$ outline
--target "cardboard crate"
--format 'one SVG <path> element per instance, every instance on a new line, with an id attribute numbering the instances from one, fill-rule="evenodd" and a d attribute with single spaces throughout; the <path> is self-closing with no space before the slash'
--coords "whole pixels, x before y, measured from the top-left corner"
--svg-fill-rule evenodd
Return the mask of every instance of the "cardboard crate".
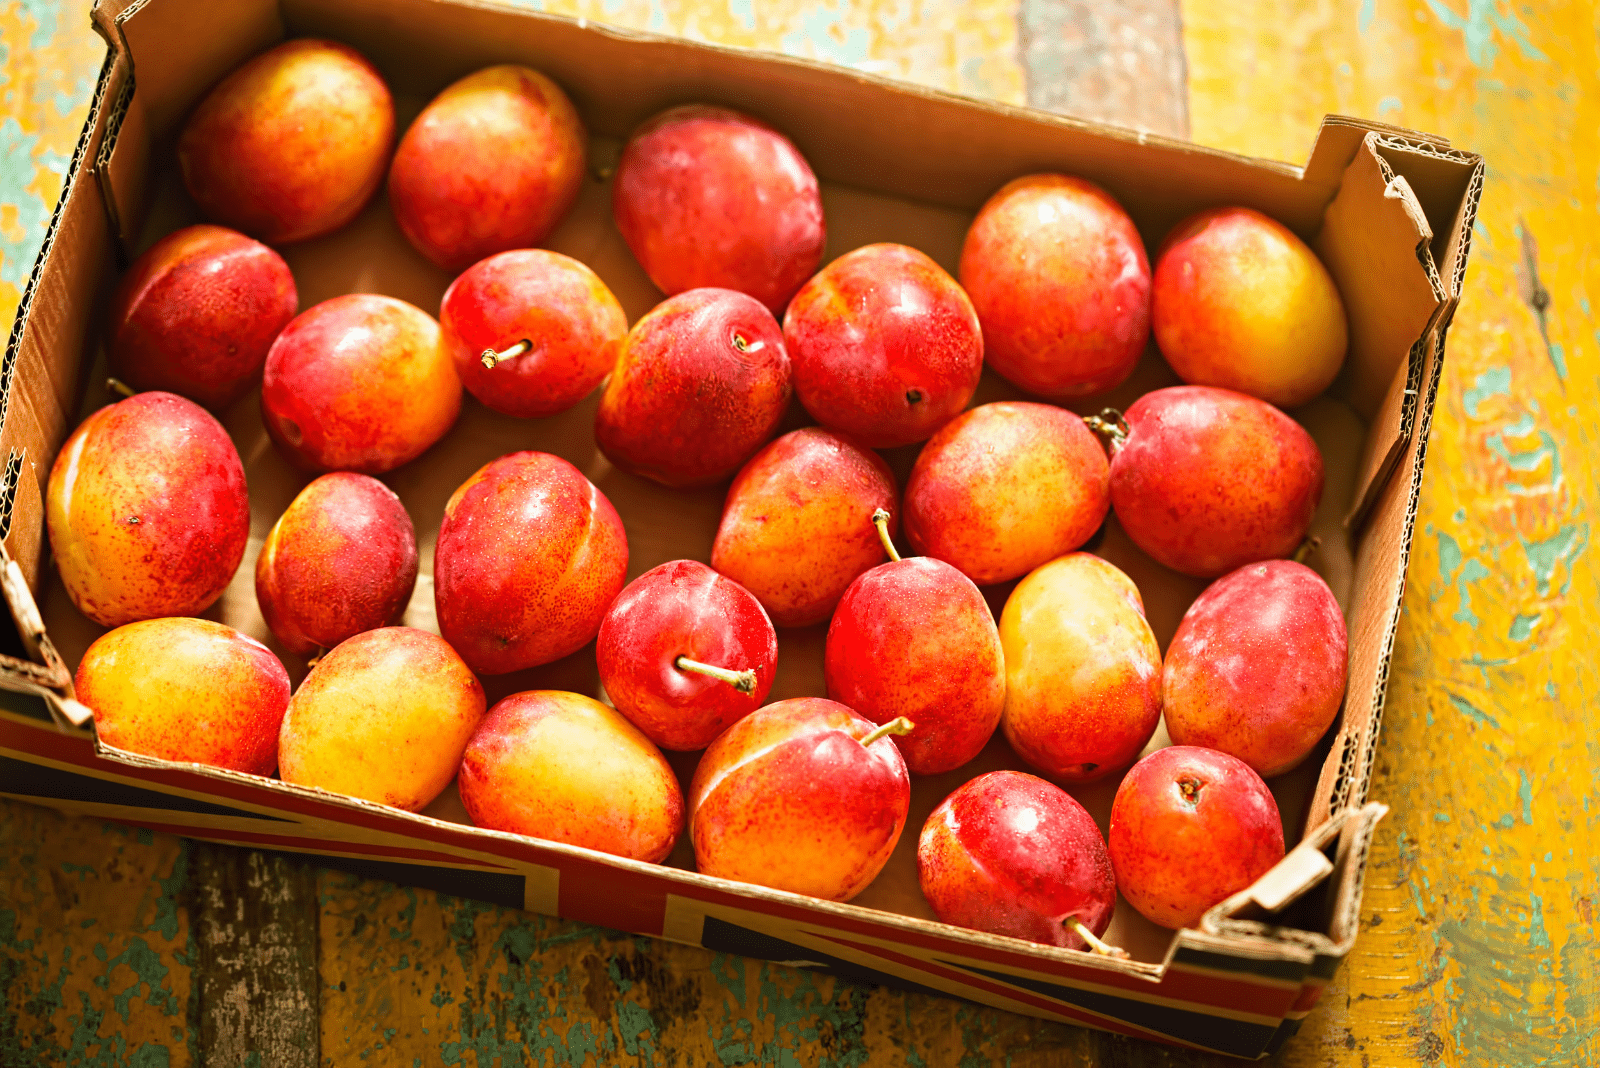
<path id="1" fill-rule="evenodd" d="M 101 0 L 93 16 L 112 46 L 0 372 L 4 586 L 19 632 L 0 664 L 0 794 L 216 842 L 307 854 L 355 871 L 539 912 L 1138 1036 L 1256 1058 L 1294 1033 L 1355 938 L 1366 850 L 1383 805 L 1365 803 L 1445 337 L 1459 294 L 1483 172 L 1480 159 L 1425 135 L 1352 119 L 1328 118 L 1306 167 L 1255 160 L 1126 130 L 929 91 L 807 61 L 630 32 L 469 0 Z M 97 744 L 72 696 L 70 670 L 99 631 L 71 607 L 46 561 L 41 494 L 66 431 L 104 402 L 100 322 L 117 271 L 157 237 L 196 219 L 177 176 L 172 142 L 187 111 L 227 71 L 285 36 L 332 36 L 364 51 L 391 81 L 401 127 L 447 82 L 492 62 L 520 62 L 548 72 L 570 93 L 588 127 L 596 176 L 548 245 L 593 265 L 636 319 L 659 298 L 612 226 L 603 171 L 635 124 L 669 105 L 697 100 L 728 104 L 760 115 L 793 137 L 822 179 L 831 257 L 874 240 L 917 245 L 952 271 L 971 213 L 1007 179 L 1050 169 L 1100 182 L 1126 206 L 1151 249 L 1185 214 L 1213 204 L 1247 204 L 1277 217 L 1313 244 L 1340 285 L 1352 329 L 1348 368 L 1330 393 L 1295 413 L 1324 450 L 1328 487 L 1312 531 L 1323 543 L 1313 562 L 1338 595 L 1350 628 L 1350 683 L 1339 723 L 1305 766 L 1273 781 L 1292 849 L 1277 869 L 1208 913 L 1197 930 L 1164 932 L 1121 902 L 1108 937 L 1133 953 L 1123 962 L 937 924 L 916 886 L 915 841 L 923 818 L 957 784 L 993 768 L 1021 766 L 999 737 L 967 768 L 915 781 L 907 830 L 884 873 L 853 903 L 838 904 L 697 875 L 686 838 L 663 866 L 471 827 L 452 788 L 421 816 L 254 776 L 147 758 Z M 613 470 L 593 447 L 594 396 L 566 414 L 533 422 L 497 417 L 469 398 L 457 428 L 425 456 L 386 477 L 416 521 L 424 569 L 405 622 L 434 630 L 429 552 L 447 494 L 481 463 L 514 449 L 537 448 L 570 458 L 612 499 L 630 532 L 630 578 L 672 557 L 707 558 L 724 490 L 673 492 Z M 344 291 L 382 291 L 434 311 L 449 277 L 428 265 L 400 238 L 382 195 L 344 232 L 284 250 L 306 306 Z M 262 537 L 305 480 L 269 447 L 253 395 L 222 415 L 245 461 L 252 501 L 252 545 L 235 581 L 211 615 L 273 644 L 254 602 L 252 565 Z M 1202 583 L 1169 573 L 1138 553 L 1112 522 L 1098 550 L 1137 580 L 1163 645 Z M 774 699 L 821 692 L 822 627 L 784 632 Z M 591 648 L 547 667 L 485 680 L 490 700 L 531 687 L 598 692 Z M 1120 405 L 1174 380 L 1152 345 L 1131 381 L 1081 410 Z M 1072 790 L 1105 827 L 1115 780 Z M 1022 396 L 987 370 L 974 404 Z M 886 454 L 903 482 L 916 448 Z M 693 754 L 671 758 L 686 782 Z"/>

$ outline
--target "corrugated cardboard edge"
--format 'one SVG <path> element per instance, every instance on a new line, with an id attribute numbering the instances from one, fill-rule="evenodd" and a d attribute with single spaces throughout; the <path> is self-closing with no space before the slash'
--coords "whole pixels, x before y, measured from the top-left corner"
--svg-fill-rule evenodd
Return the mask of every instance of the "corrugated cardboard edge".
<path id="1" fill-rule="evenodd" d="M 38 586 L 44 554 L 40 530 L 20 530 L 13 521 L 26 501 L 30 515 L 40 506 L 48 465 L 64 436 L 69 408 L 57 398 L 28 398 L 17 393 L 17 369 L 37 345 L 39 304 L 47 296 L 48 283 L 64 284 L 50 268 L 59 238 L 71 215 L 89 208 L 82 199 L 87 184 L 85 163 L 102 143 L 108 109 L 105 103 L 120 94 L 128 79 L 128 61 L 116 42 L 111 43 L 98 76 L 83 129 L 68 164 L 61 193 L 46 228 L 45 235 L 17 309 L 0 368 L 0 450 L 7 456 L 1 492 L 9 505 L 0 538 L 31 589 Z M 62 309 L 52 309 L 53 334 L 82 333 L 84 327 Z"/>

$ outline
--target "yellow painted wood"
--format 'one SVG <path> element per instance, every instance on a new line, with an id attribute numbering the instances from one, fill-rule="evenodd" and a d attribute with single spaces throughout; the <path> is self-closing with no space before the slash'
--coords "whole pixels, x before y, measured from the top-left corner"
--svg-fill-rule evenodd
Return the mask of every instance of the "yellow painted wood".
<path id="1" fill-rule="evenodd" d="M 1592 1064 L 1600 1062 L 1594 919 L 1600 810 L 1595 624 L 1599 600 L 1591 546 L 1600 333 L 1591 302 L 1600 299 L 1600 196 L 1600 10 L 1588 2 L 1505 3 L 1494 0 L 1364 0 L 1323 6 L 1284 0 L 1184 0 L 1193 137 L 1207 144 L 1299 161 L 1319 115 L 1339 110 L 1439 133 L 1487 157 L 1487 179 L 1464 293 L 1448 346 L 1372 795 L 1394 807 L 1374 846 L 1365 897 L 1367 920 L 1354 954 L 1285 1062 L 1293 1064 Z"/>
<path id="2" fill-rule="evenodd" d="M 1589 423 L 1596 408 L 1599 280 L 1589 235 L 1599 232 L 1600 17 L 1591 5 L 1468 0 L 1350 0 L 1329 10 L 1288 0 L 1184 0 L 1192 136 L 1234 150 L 1302 162 L 1324 111 L 1359 113 L 1444 134 L 1488 156 L 1489 176 L 1464 299 L 1452 329 L 1373 794 L 1394 806 L 1372 854 L 1361 941 L 1300 1036 L 1275 1060 L 1293 1066 L 1596 1064 L 1595 820 L 1600 814 L 1591 626 L 1598 597 L 1588 544 L 1595 475 Z M 855 987 L 809 974 L 326 873 L 320 877 L 324 1063 L 456 1065 L 547 1064 L 1194 1064 L 1202 1060 L 936 998 Z M 185 843 L 6 803 L 0 816 L 0 1063 L 178 1065 L 194 1063 Z M 776 48 L 1015 103 L 1024 97 L 1015 2 L 939 0 L 718 0 L 677 6 L 654 0 L 548 0 L 547 9 L 729 43 Z M 73 3 L 1 3 L 0 321 L 8 322 L 48 217 L 103 51 Z"/>
<path id="3" fill-rule="evenodd" d="M 182 1068 L 193 1063 L 191 940 L 189 918 L 180 901 L 186 884 L 188 844 L 173 837 L 61 814 L 32 806 L 5 801 L 0 809 L 0 1065 L 124 1066 Z"/>

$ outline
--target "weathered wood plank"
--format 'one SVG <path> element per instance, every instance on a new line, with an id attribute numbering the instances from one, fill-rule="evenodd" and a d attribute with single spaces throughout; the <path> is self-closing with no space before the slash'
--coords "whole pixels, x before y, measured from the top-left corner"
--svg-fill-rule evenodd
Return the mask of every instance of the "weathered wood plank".
<path id="1" fill-rule="evenodd" d="M 320 1010 L 318 966 L 319 916 L 316 869 L 305 860 L 195 841 L 192 846 L 188 901 L 195 944 L 193 962 L 197 1004 L 200 1065 L 204 1068 L 234 1068 L 248 1063 L 256 1068 L 316 1068 L 320 1063 Z"/>

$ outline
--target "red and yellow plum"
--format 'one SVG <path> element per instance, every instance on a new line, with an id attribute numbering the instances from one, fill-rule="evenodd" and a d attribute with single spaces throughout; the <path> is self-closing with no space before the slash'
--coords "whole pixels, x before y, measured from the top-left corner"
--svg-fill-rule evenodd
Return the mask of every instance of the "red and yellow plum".
<path id="1" fill-rule="evenodd" d="M 1203 211 L 1176 226 L 1159 251 L 1153 279 L 1152 320 L 1156 341 L 1167 362 L 1185 383 L 1232 389 L 1286 408 L 1302 404 L 1324 391 L 1338 374 L 1347 353 L 1348 331 L 1343 302 L 1330 274 L 1312 250 L 1283 224 L 1251 208 L 1227 207 Z"/>
<path id="2" fill-rule="evenodd" d="M 543 74 L 523 66 L 507 64 L 482 69 L 448 86 L 421 112 L 402 137 L 389 173 L 388 192 L 396 222 L 414 247 L 437 266 L 454 272 L 495 253 L 536 246 L 554 229 L 576 200 L 586 170 L 587 136 L 577 112 L 561 88 Z"/>
<path id="3" fill-rule="evenodd" d="M 694 560 L 675 560 L 649 570 L 624 588 L 609 608 L 598 632 L 596 653 L 600 680 L 611 703 L 650 739 L 667 750 L 701 750 L 736 721 L 760 707 L 773 685 L 779 646 L 773 625 L 755 597 L 734 581 Z"/>
<path id="4" fill-rule="evenodd" d="M 1301 543 L 1322 497 L 1324 477 L 1322 456 L 1313 439 L 1300 425 L 1272 405 L 1237 392 L 1203 386 L 1179 386 L 1145 394 L 1127 410 L 1128 436 L 1114 446 L 1110 469 L 1110 499 L 1120 524 L 1138 547 L 1168 568 L 1196 577 L 1216 577 L 1247 563 L 1290 556 Z"/>
<path id="5" fill-rule="evenodd" d="M 113 372 L 137 391 L 162 390 L 179 394 L 214 410 L 226 407 L 246 393 L 257 381 L 272 342 L 296 313 L 298 297 L 294 280 L 284 259 L 268 247 L 237 232 L 212 225 L 195 225 L 176 231 L 157 242 L 134 263 L 120 283 L 111 305 L 108 353 Z"/>
<path id="6" fill-rule="evenodd" d="M 688 104 L 668 110 L 643 123 L 630 138 L 618 163 L 613 191 L 613 213 L 619 230 L 650 279 L 668 296 L 701 287 L 731 288 L 752 296 L 777 316 L 821 262 L 825 241 L 823 210 L 816 176 L 790 140 L 761 121 L 726 108 Z"/>
<path id="7" fill-rule="evenodd" d="M 219 598 L 240 566 L 249 538 L 250 514 L 243 466 L 231 439 L 216 419 L 190 400 L 165 392 L 141 393 L 95 412 L 67 438 L 56 458 L 47 484 L 46 521 L 52 554 L 67 593 L 80 612 L 107 628 L 154 617 L 198 615 Z"/>
<path id="8" fill-rule="evenodd" d="M 1163 669 L 1163 703 L 1166 726 L 1174 744 L 1218 749 L 1240 759 L 1265 778 L 1291 770 L 1305 758 L 1337 717 L 1347 682 L 1347 631 L 1342 613 L 1328 585 L 1311 569 L 1294 561 L 1276 560 L 1247 565 L 1217 580 L 1190 606 L 1171 641 Z"/>
<path id="9" fill-rule="evenodd" d="M 202 619 L 169 617 L 125 624 L 99 637 L 84 654 L 75 677 L 76 697 L 93 711 L 98 739 L 119 749 L 167 760 L 198 763 L 259 775 L 271 775 L 277 766 L 279 730 L 290 700 L 290 679 L 281 662 L 261 643 L 225 625 Z"/>
<path id="10" fill-rule="evenodd" d="M 798 698 L 770 704 L 737 722 L 707 748 L 692 778 L 689 800 L 689 827 L 698 869 L 705 874 L 838 901 L 850 900 L 873 880 L 892 854 L 909 812 L 910 780 L 900 752 L 884 735 L 863 746 L 876 725 L 842 705 L 822 698 Z"/>
<path id="11" fill-rule="evenodd" d="M 942 922 L 1069 949 L 1089 949 L 1081 928 L 1098 937 L 1109 927 L 1116 899 L 1115 878 L 1105 842 L 1089 813 L 1064 790 L 1031 774 L 999 770 L 972 780 L 957 789 L 934 809 L 921 831 L 917 853 L 920 889 Z"/>
<path id="12" fill-rule="evenodd" d="M 443 343 L 465 388 L 490 409 L 519 418 L 547 417 L 568 409 L 590 394 L 611 371 L 628 324 L 624 310 L 605 283 L 588 266 L 561 254 L 536 248 L 503 252 L 474 264 L 451 284 L 441 303 L 440 321 Z"/>
<path id="13" fill-rule="evenodd" d="M 410 811 L 421 811 L 454 779 L 466 746 L 484 715 L 486 702 L 482 685 L 450 645 L 436 635 L 412 628 L 392 627 L 364 632 L 340 644 L 317 663 L 294 694 L 282 723 L 279 741 L 280 776 L 285 782 L 315 787 Z"/>
<path id="14" fill-rule="evenodd" d="M 750 460 L 738 474 L 730 487 L 712 550 L 711 565 L 752 592 L 778 627 L 809 626 L 829 618 L 849 584 L 860 574 L 884 560 L 884 550 L 870 518 L 880 508 L 891 512 L 890 535 L 895 531 L 896 491 L 894 476 L 881 457 L 841 436 L 821 428 L 804 428 L 779 437 Z"/>
<path id="15" fill-rule="evenodd" d="M 903 716 L 913 722 L 915 729 L 894 739 L 912 773 L 936 774 L 965 765 L 983 749 L 999 723 L 1006 692 L 1004 656 L 993 616 L 979 589 L 955 567 L 928 557 L 915 557 L 882 564 L 862 574 L 847 588 L 830 622 L 825 647 L 824 671 L 828 695 L 881 726 Z"/>
<path id="16" fill-rule="evenodd" d="M 462 401 L 460 379 L 441 341 L 439 326 L 430 315 L 403 301 L 380 295 L 350 294 L 323 301 L 292 320 L 273 344 L 264 368 L 262 395 L 263 421 L 273 440 L 295 465 L 313 471 L 348 470 L 374 475 L 385 473 L 421 455 L 450 429 L 459 414 Z"/>
<path id="17" fill-rule="evenodd" d="M 969 230 L 962 251 L 958 274 L 982 325 L 986 358 L 995 371 L 1024 390 L 1053 401 L 1105 392 L 1126 379 L 1139 360 L 1150 334 L 1151 274 L 1142 239 L 1129 216 L 1109 193 L 1084 179 L 1058 174 L 1037 174 L 1012 180 L 983 205 Z"/>
<path id="18" fill-rule="evenodd" d="M 505 455 L 483 466 L 457 489 L 446 504 L 434 557 L 435 601 L 440 632 L 477 673 L 500 674 L 545 664 L 576 651 L 594 638 L 610 605 L 623 586 L 629 555 L 621 519 L 607 499 L 572 463 L 550 454 L 527 451 Z"/>
<path id="19" fill-rule="evenodd" d="M 964 412 L 935 435 L 920 452 L 906 486 L 904 527 L 916 551 L 950 563 L 981 586 L 1015 578 L 1085 543 L 1101 525 L 1109 508 L 1109 469 L 1104 449 L 1076 414 L 1053 406 L 1027 402 L 997 402 Z"/>
<path id="20" fill-rule="evenodd" d="M 396 134 L 392 97 L 380 74 L 364 56 L 342 43 L 315 39 L 291 39 L 255 57 L 226 76 L 189 115 L 178 141 L 178 158 L 187 189 L 204 216 L 273 245 L 300 241 L 335 231 L 355 217 L 380 187 Z"/>
<path id="21" fill-rule="evenodd" d="M 1260 776 L 1235 757 L 1211 749 L 1173 745 L 1150 754 L 1129 770 L 1116 792 L 1109 823 L 1108 847 L 1120 894 L 1149 920 L 1170 929 L 1194 927 L 1211 907 L 1252 884 L 1285 857 L 1285 841 L 1276 800 Z"/>
<path id="22" fill-rule="evenodd" d="M 802 287 L 789 304 L 784 320 L 784 335 L 794 367 L 795 392 L 808 412 L 824 426 L 851 435 L 872 448 L 891 448 L 925 440 L 967 407 L 982 372 L 983 338 L 972 304 L 955 280 L 923 252 L 898 244 L 874 244 L 855 250 L 831 262 Z"/>
<path id="23" fill-rule="evenodd" d="M 301 655 L 335 647 L 349 637 L 396 622 L 412 594 L 418 571 L 418 554 L 412 521 L 398 497 L 384 484 L 368 476 L 350 472 L 336 472 L 319 477 L 299 493 L 269 531 L 256 562 L 255 585 L 260 611 L 275 636 L 288 651 Z"/>
<path id="24" fill-rule="evenodd" d="M 1138 590 L 1123 572 L 1093 554 L 1080 552 L 1065 555 L 1033 571 L 1017 585 L 1004 606 L 999 625 L 1008 682 L 1001 730 L 1017 754 L 1052 780 L 1072 783 L 1094 781 L 1130 766 L 1153 735 L 1161 714 L 1161 653 L 1145 616 Z"/>
<path id="25" fill-rule="evenodd" d="M 684 825 L 684 800 L 676 777 L 657 747 L 618 711 L 586 696 L 559 691 L 526 691 L 508 696 L 491 708 L 465 749 L 458 780 L 461 799 L 474 823 L 481 827 L 565 843 L 645 862 L 660 862 L 669 854 Z"/>
<path id="26" fill-rule="evenodd" d="M 596 442 L 613 464 L 671 487 L 706 485 L 728 478 L 770 438 L 782 418 L 791 394 L 791 364 L 779 326 L 768 310 L 753 297 L 729 289 L 696 288 L 668 298 L 637 322 L 624 341 L 596 413 Z"/>

